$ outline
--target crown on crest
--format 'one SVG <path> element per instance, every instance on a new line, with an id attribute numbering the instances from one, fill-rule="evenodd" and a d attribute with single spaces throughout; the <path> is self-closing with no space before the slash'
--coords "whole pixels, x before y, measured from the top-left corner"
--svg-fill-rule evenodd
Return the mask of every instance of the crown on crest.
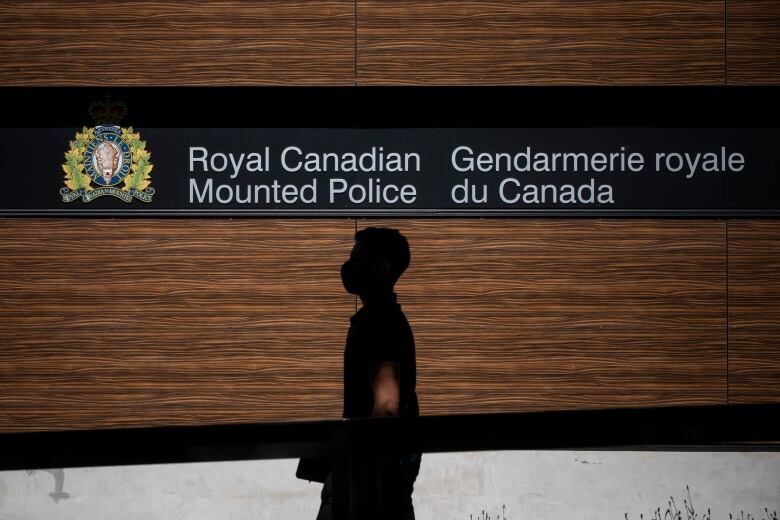
<path id="1" fill-rule="evenodd" d="M 121 120 L 127 113 L 127 107 L 124 102 L 116 101 L 112 101 L 110 94 L 107 94 L 104 101 L 96 101 L 91 103 L 88 112 L 95 122 L 96 126 L 105 125 L 118 125 Z"/>

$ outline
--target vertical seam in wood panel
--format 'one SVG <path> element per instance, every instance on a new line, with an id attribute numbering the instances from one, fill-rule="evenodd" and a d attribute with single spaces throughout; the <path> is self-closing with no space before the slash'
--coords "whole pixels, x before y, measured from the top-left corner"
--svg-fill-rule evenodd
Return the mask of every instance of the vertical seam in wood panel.
<path id="1" fill-rule="evenodd" d="M 356 313 L 358 309 L 358 296 L 354 294 L 354 312 Z M 353 236 L 354 238 L 354 234 L 356 234 L 358 230 L 358 219 L 356 218 L 352 220 L 354 220 L 354 231 Z"/>
<path id="2" fill-rule="evenodd" d="M 730 317 L 729 306 L 730 295 L 729 286 L 729 272 L 730 268 L 729 259 L 729 219 L 725 219 L 725 229 L 726 277 L 726 404 L 730 405 L 730 396 L 729 381 L 730 377 L 729 364 L 729 332 L 730 328 L 729 315 Z"/>
<path id="3" fill-rule="evenodd" d="M 354 7 L 354 81 L 353 86 L 358 86 L 358 0 L 355 0 Z"/>
<path id="4" fill-rule="evenodd" d="M 724 86 L 728 86 L 728 0 L 724 0 Z M 727 219 L 726 227 L 728 228 L 728 221 Z"/>

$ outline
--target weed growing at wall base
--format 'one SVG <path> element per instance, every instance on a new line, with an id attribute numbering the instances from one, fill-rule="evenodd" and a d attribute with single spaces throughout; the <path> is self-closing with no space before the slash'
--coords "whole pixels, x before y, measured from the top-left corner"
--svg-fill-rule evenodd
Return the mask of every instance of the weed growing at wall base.
<path id="1" fill-rule="evenodd" d="M 502 511 L 499 515 L 493 516 L 484 510 L 482 510 L 480 514 L 476 517 L 472 514 L 469 515 L 469 520 L 507 520 L 506 513 L 506 505 L 501 505 Z"/>
<path id="2" fill-rule="evenodd" d="M 686 485 L 686 489 L 687 499 L 683 499 L 683 510 L 678 509 L 674 496 L 669 498 L 666 509 L 662 515 L 660 507 L 655 510 L 649 520 L 683 520 L 683 511 L 685 514 L 684 520 L 712 520 L 710 509 L 700 515 L 696 512 L 691 498 L 689 486 Z M 729 514 L 729 520 L 760 520 L 750 514 L 745 515 L 744 511 L 740 511 L 740 517 Z M 766 506 L 761 520 L 779 520 L 777 511 L 770 513 Z M 628 513 L 624 513 L 625 520 L 630 520 Z M 640 520 L 644 520 L 644 515 L 640 513 Z"/>

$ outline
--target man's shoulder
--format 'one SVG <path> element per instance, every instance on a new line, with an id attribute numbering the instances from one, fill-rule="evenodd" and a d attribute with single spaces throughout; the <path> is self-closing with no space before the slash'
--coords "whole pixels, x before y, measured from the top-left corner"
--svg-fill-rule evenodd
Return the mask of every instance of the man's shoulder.
<path id="1" fill-rule="evenodd" d="M 408 322 L 404 313 L 401 309 L 400 305 L 396 304 L 395 305 L 372 309 L 366 314 L 364 318 L 360 321 L 368 326 L 373 327 L 379 330 L 391 330 L 400 329 L 408 326 Z"/>

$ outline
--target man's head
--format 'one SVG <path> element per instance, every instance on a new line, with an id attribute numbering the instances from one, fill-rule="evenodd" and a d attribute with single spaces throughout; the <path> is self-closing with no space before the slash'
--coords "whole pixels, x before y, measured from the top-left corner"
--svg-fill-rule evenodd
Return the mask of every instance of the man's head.
<path id="1" fill-rule="evenodd" d="M 370 227 L 359 231 L 355 235 L 355 244 L 349 259 L 342 267 L 342 280 L 347 291 L 365 298 L 375 294 L 392 291 L 394 285 L 409 265 L 410 257 L 408 240 L 395 229 Z"/>

